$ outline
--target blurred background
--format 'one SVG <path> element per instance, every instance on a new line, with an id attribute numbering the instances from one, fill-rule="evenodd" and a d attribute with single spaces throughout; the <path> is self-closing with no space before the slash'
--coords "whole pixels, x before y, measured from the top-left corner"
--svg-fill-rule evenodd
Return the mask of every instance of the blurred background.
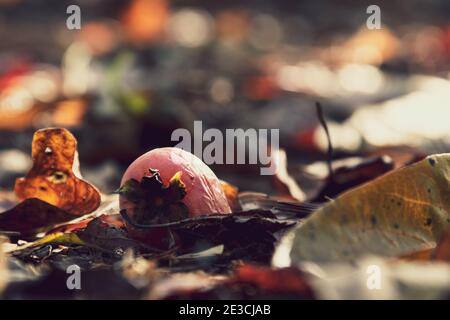
<path id="1" fill-rule="evenodd" d="M 326 158 L 327 142 L 316 115 L 315 102 L 321 102 L 330 129 L 335 158 L 366 156 L 386 149 L 405 154 L 405 149 L 424 154 L 450 151 L 450 2 L 443 0 L 376 1 L 381 10 L 382 29 L 370 30 L 365 26 L 369 15 L 365 11 L 372 1 L 341 0 L 288 1 L 250 0 L 246 1 L 92 0 L 87 1 L 0 0 L 0 189 L 12 190 L 16 178 L 26 173 L 31 164 L 30 153 L 32 135 L 36 129 L 52 126 L 66 127 L 78 138 L 82 174 L 105 193 L 117 189 L 124 168 L 139 155 L 155 147 L 175 145 L 169 138 L 175 128 L 192 129 L 194 120 L 202 120 L 204 128 L 280 128 L 280 146 L 286 150 L 289 171 L 302 186 L 311 178 L 324 178 L 324 167 L 310 165 Z M 272 179 L 259 176 L 259 168 L 237 165 L 213 167 L 217 174 L 240 188 L 272 193 L 276 191 Z M 81 30 L 68 30 L 66 8 L 73 3 L 81 7 Z"/>

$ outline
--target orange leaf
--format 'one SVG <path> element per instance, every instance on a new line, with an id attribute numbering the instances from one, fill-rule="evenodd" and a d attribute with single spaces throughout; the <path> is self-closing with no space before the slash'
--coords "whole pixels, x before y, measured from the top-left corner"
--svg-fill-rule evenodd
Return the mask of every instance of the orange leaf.
<path id="1" fill-rule="evenodd" d="M 15 193 L 19 200 L 31 198 L 36 198 L 49 203 L 74 215 L 79 216 L 92 212 L 98 208 L 101 200 L 100 195 L 96 188 L 87 182 L 81 179 L 78 166 L 77 142 L 73 135 L 67 130 L 63 128 L 49 128 L 38 130 L 34 135 L 32 145 L 32 152 L 33 166 L 24 178 L 17 179 L 15 187 Z"/>

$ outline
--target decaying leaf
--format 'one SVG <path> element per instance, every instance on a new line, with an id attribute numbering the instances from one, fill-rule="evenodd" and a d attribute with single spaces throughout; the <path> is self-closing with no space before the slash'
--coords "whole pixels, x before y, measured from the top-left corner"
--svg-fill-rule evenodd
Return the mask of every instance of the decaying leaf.
<path id="1" fill-rule="evenodd" d="M 122 228 L 124 225 L 123 221 L 118 213 L 119 211 L 119 202 L 115 194 L 111 195 L 106 195 L 102 194 L 102 202 L 98 209 L 91 213 L 74 219 L 64 224 L 60 224 L 53 228 L 48 231 L 47 234 L 58 232 L 62 232 L 66 233 L 85 228 L 91 220 L 98 217 L 104 222 L 110 223 Z"/>
<path id="2" fill-rule="evenodd" d="M 290 255 L 292 263 L 307 260 L 321 262 L 345 260 L 352 260 L 359 256 L 370 254 L 385 256 L 398 256 L 435 247 L 436 242 L 450 225 L 450 153 L 430 156 L 416 164 L 393 171 L 359 187 L 346 192 L 316 211 L 302 224 L 293 231 L 293 240 Z"/>
<path id="3" fill-rule="evenodd" d="M 48 245 L 60 245 L 58 244 L 77 246 L 83 246 L 99 250 L 120 259 L 127 249 L 132 249 L 136 252 L 142 251 L 144 246 L 127 237 L 125 231 L 107 222 L 109 216 L 102 216 L 90 220 L 84 228 L 75 230 L 72 232 L 61 232 L 57 231 L 49 234 L 42 238 L 11 249 L 9 252 L 13 252 L 17 253 L 21 251 L 30 249 L 35 250 L 40 247 Z M 105 221 L 101 218 L 104 217 Z"/>
<path id="4" fill-rule="evenodd" d="M 340 161 L 338 166 L 333 170 L 333 175 L 327 177 L 326 182 L 318 194 L 314 197 L 313 202 L 324 202 L 328 199 L 333 198 L 345 191 L 372 180 L 386 173 L 394 168 L 393 160 L 388 156 L 383 155 L 378 157 L 361 158 L 350 158 Z"/>
<path id="5" fill-rule="evenodd" d="M 66 224 L 59 225 L 55 228 L 47 232 L 49 234 L 57 232 L 69 233 L 86 228 L 91 221 L 95 219 L 95 217 L 90 215 L 86 215 L 83 220 L 82 218 L 78 221 L 71 221 Z M 109 224 L 120 228 L 124 227 L 123 221 L 119 215 L 108 215 L 104 214 L 97 217 L 102 221 Z"/>
<path id="6" fill-rule="evenodd" d="M 21 178 L 16 181 L 15 192 L 19 200 L 24 200 L 30 198 L 37 198 L 49 203 L 70 213 L 77 216 L 91 212 L 98 208 L 100 204 L 100 195 L 96 188 L 87 182 L 81 179 L 78 166 L 77 142 L 75 138 L 68 130 L 61 128 L 49 128 L 39 130 L 33 135 L 32 152 L 33 166 L 24 178 Z"/>
<path id="7" fill-rule="evenodd" d="M 303 273 L 298 268 L 290 268 L 272 269 L 268 267 L 264 267 L 251 265 L 243 265 L 237 269 L 235 275 L 230 279 L 226 285 L 231 288 L 240 288 L 240 291 L 247 286 L 252 286 L 258 292 L 257 296 L 262 298 L 275 297 L 286 297 L 301 299 L 313 299 L 315 295 L 312 288 L 308 283 Z M 239 298 L 247 298 L 244 290 Z"/>
<path id="8" fill-rule="evenodd" d="M 36 248 L 46 246 L 52 244 L 78 245 L 86 245 L 75 233 L 69 233 L 55 232 L 35 241 L 26 243 L 20 246 L 12 247 L 5 252 L 12 253 L 17 253 L 32 248 L 33 250 Z"/>
<path id="9" fill-rule="evenodd" d="M 276 239 L 273 235 L 295 225 L 296 222 L 291 220 L 278 220 L 272 212 L 263 210 L 253 210 L 233 213 L 225 215 L 219 214 L 200 216 L 163 224 L 143 225 L 135 223 L 127 214 L 125 209 L 121 211 L 123 219 L 135 228 L 145 230 L 168 228 L 170 232 L 177 240 L 176 242 L 180 245 L 180 252 L 192 252 L 192 249 L 199 249 L 199 245 L 210 247 L 223 244 L 226 252 L 230 252 L 237 258 L 244 258 L 248 260 L 266 260 L 270 259 Z"/>
<path id="10" fill-rule="evenodd" d="M 36 198 L 28 198 L 23 201 L 14 207 L 0 214 L 0 230 L 21 232 L 20 233 L 27 236 L 34 234 L 39 231 L 43 231 L 47 230 L 56 224 L 68 221 L 73 219 L 73 215 L 53 205 Z"/>
<path id="11" fill-rule="evenodd" d="M 231 276 L 227 277 L 219 277 L 210 275 L 203 273 L 193 273 L 181 275 L 174 275 L 163 281 L 157 282 L 150 292 L 149 298 L 168 299 L 233 299 L 233 300 L 254 298 L 259 299 L 283 298 L 292 299 L 313 299 L 315 296 L 313 290 L 306 280 L 303 273 L 299 270 L 295 268 L 272 269 L 267 267 L 246 264 L 237 268 Z"/>
<path id="12" fill-rule="evenodd" d="M 136 252 L 142 251 L 143 245 L 127 237 L 126 232 L 112 224 L 105 222 L 100 218 L 96 218 L 89 222 L 86 228 L 81 230 L 76 231 L 77 236 L 86 244 L 109 252 L 116 256 L 121 257 L 127 249 L 132 249 Z"/>
<path id="13" fill-rule="evenodd" d="M 402 152 L 395 153 L 392 150 L 386 149 L 385 153 L 368 154 L 364 156 L 352 156 L 336 159 L 329 163 L 325 161 L 319 161 L 301 167 L 299 171 L 297 168 L 297 173 L 293 172 L 297 180 L 302 182 L 302 186 L 308 196 L 308 201 L 319 203 L 327 202 L 331 198 L 335 198 L 340 194 L 350 189 L 372 180 L 390 171 L 413 163 L 423 159 L 418 157 L 403 157 Z M 332 171 L 330 176 L 330 164 Z"/>

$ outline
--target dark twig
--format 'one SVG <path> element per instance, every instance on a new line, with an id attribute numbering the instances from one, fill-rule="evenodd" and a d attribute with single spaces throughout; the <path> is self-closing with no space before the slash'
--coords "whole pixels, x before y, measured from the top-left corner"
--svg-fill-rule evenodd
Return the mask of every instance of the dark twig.
<path id="1" fill-rule="evenodd" d="M 223 214 L 207 214 L 191 218 L 184 219 L 172 222 L 165 223 L 159 224 L 140 224 L 135 222 L 128 214 L 126 210 L 120 210 L 120 214 L 124 221 L 128 223 L 132 226 L 136 228 L 145 229 L 166 228 L 170 227 L 186 225 L 186 224 L 205 221 L 208 221 L 215 217 L 221 219 L 219 218 L 224 218 L 229 215 Z"/>
<path id="2" fill-rule="evenodd" d="M 229 214 L 223 214 L 219 213 L 215 214 L 207 214 L 177 221 L 159 224 L 143 224 L 137 223 L 128 215 L 127 210 L 122 209 L 124 210 L 120 210 L 120 214 L 123 220 L 127 223 L 136 228 L 143 229 L 168 228 L 172 227 L 175 229 L 194 223 L 211 222 L 215 220 L 222 220 L 237 218 L 245 218 L 249 219 L 254 218 L 260 213 L 267 213 L 274 217 L 265 217 L 266 221 L 283 222 L 278 221 L 273 213 L 267 210 L 254 210 L 235 212 L 233 215 Z M 254 216 L 250 215 L 252 211 L 256 212 Z"/>

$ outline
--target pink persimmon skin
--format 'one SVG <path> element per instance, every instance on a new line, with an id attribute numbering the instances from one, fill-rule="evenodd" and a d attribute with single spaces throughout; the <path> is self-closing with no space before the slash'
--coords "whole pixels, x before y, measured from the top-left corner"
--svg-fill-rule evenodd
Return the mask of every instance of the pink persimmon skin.
<path id="1" fill-rule="evenodd" d="M 191 217 L 207 214 L 218 213 L 226 214 L 231 212 L 231 210 L 219 180 L 210 168 L 194 155 L 190 153 L 177 148 L 166 147 L 152 150 L 144 154 L 138 158 L 128 167 L 121 180 L 121 186 L 130 179 L 141 180 L 143 176 L 150 176 L 150 168 L 159 170 L 160 176 L 166 186 L 170 180 L 178 171 L 182 171 L 181 178 L 186 187 L 186 195 L 182 201 L 188 208 Z M 170 234 L 167 228 L 158 228 L 146 230 L 138 229 L 132 227 L 126 224 L 127 229 L 131 237 L 141 241 L 155 248 L 164 249 L 168 247 L 168 240 L 170 236 L 174 237 L 173 241 L 178 242 L 176 234 Z M 127 209 L 128 214 L 133 218 L 133 204 L 127 200 L 124 196 L 120 196 L 120 209 Z"/>
<path id="2" fill-rule="evenodd" d="M 201 160 L 194 155 L 181 149 L 172 147 L 165 147 L 151 150 L 138 158 L 129 166 L 122 177 L 121 186 L 128 180 L 133 179 L 140 181 L 142 177 L 151 175 L 150 168 L 159 170 L 160 175 L 164 184 L 167 185 L 170 179 L 179 171 L 181 171 L 181 179 L 186 187 L 186 195 L 182 201 L 188 208 L 191 217 L 207 214 L 218 213 L 226 214 L 231 212 L 229 204 L 223 191 L 219 180 L 211 169 Z M 122 196 L 120 198 L 120 209 L 132 209 L 133 205 Z M 128 213 L 132 216 L 132 212 Z"/>

